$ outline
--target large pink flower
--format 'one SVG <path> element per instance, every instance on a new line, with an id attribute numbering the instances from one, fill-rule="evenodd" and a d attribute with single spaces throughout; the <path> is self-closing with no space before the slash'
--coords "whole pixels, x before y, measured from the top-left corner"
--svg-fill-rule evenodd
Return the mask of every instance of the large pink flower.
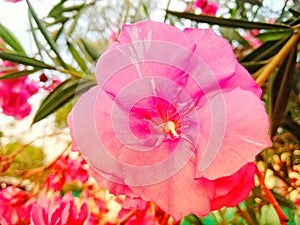
<path id="1" fill-rule="evenodd" d="M 98 61 L 96 69 L 96 75 L 99 85 L 90 90 L 80 98 L 70 114 L 69 122 L 74 148 L 80 150 L 90 165 L 93 176 L 114 194 L 125 194 L 131 200 L 129 206 L 138 207 L 145 205 L 142 201 L 153 201 L 176 219 L 190 213 L 200 216 L 207 215 L 210 211 L 226 206 L 233 206 L 246 198 L 252 188 L 255 168 L 253 162 L 255 156 L 264 148 L 271 144 L 268 134 L 269 121 L 263 105 L 260 99 L 261 91 L 249 74 L 237 61 L 230 45 L 210 29 L 186 29 L 182 31 L 170 25 L 149 21 L 144 21 L 130 25 L 124 25 L 118 39 Z"/>

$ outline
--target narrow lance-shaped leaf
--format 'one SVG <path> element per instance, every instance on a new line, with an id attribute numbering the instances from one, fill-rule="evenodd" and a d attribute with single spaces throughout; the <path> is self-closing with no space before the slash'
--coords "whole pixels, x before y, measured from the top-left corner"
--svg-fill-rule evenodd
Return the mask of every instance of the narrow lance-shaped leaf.
<path id="1" fill-rule="evenodd" d="M 63 7 L 63 5 L 60 7 L 56 8 L 56 12 L 52 11 L 47 15 L 50 17 L 58 18 L 62 16 L 65 12 L 68 12 L 77 11 L 81 9 L 86 5 L 84 4 L 78 4 L 80 5 L 75 5 L 67 7 Z"/>
<path id="2" fill-rule="evenodd" d="M 62 83 L 51 92 L 43 101 L 40 106 L 35 115 L 32 123 L 35 123 L 43 119 L 49 115 L 53 113 L 58 109 L 71 100 L 73 100 L 76 95 L 84 93 L 86 91 L 97 83 L 94 81 L 88 80 L 75 78 L 71 78 L 69 79 L 68 79 Z"/>
<path id="3" fill-rule="evenodd" d="M 39 19 L 30 2 L 28 1 L 30 0 L 26 0 L 29 10 L 37 25 L 40 31 L 47 42 L 54 53 L 56 54 L 58 62 L 61 63 L 59 64 L 65 68 L 68 68 L 68 66 L 63 60 L 60 55 L 58 51 L 55 43 L 54 42 L 47 33 L 47 32 L 42 23 Z"/>
<path id="4" fill-rule="evenodd" d="M 29 20 L 30 30 L 34 41 L 39 53 L 40 56 L 43 60 L 43 56 L 41 52 L 42 51 L 42 47 L 38 39 L 36 34 L 36 30 L 33 25 L 32 20 L 33 19 L 31 14 L 29 13 L 31 12 L 28 12 L 28 16 Z"/>
<path id="5" fill-rule="evenodd" d="M 61 10 L 62 12 L 61 8 L 63 7 L 64 2 L 66 2 L 66 0 L 62 0 L 54 6 L 53 7 L 48 14 L 48 17 L 54 17 L 58 15 L 60 15 Z"/>
<path id="6" fill-rule="evenodd" d="M 92 46 L 82 39 L 80 39 L 81 43 L 83 44 L 84 48 L 88 54 L 94 61 L 97 60 L 100 55 Z"/>
<path id="7" fill-rule="evenodd" d="M 300 126 L 297 122 L 290 120 L 284 120 L 281 122 L 281 126 L 286 129 L 290 131 L 293 134 L 300 140 Z"/>
<path id="8" fill-rule="evenodd" d="M 245 62 L 241 62 L 242 65 L 247 69 L 250 74 L 252 74 L 259 70 L 261 68 L 265 65 L 266 65 L 267 61 L 265 60 L 261 60 L 263 61 L 255 61 Z"/>
<path id="9" fill-rule="evenodd" d="M 4 60 L 6 60 L 17 63 L 30 66 L 37 68 L 51 69 L 55 69 L 54 67 L 36 59 L 28 57 L 23 55 L 12 53 L 7 53 L 4 52 L 0 53 L 0 58 Z"/>
<path id="10" fill-rule="evenodd" d="M 270 41 L 266 42 L 261 46 L 253 51 L 249 54 L 239 60 L 241 62 L 248 62 L 255 61 L 266 60 L 268 59 L 277 53 L 285 44 L 288 39 L 289 38 L 283 38 L 283 39 L 276 41 Z"/>
<path id="11" fill-rule="evenodd" d="M 258 34 L 256 37 L 260 39 L 262 41 L 275 41 L 283 38 L 287 38 L 291 35 L 292 35 L 293 32 L 289 30 L 285 30 L 275 31 L 277 30 L 273 31 L 273 30 L 271 31 L 267 31 L 263 33 Z"/>
<path id="12" fill-rule="evenodd" d="M 300 17 L 300 12 L 295 10 L 291 8 L 289 10 L 293 15 L 295 17 Z"/>
<path id="13" fill-rule="evenodd" d="M 77 51 L 75 47 L 71 42 L 67 41 L 67 44 L 68 48 L 72 55 L 75 60 L 82 70 L 82 71 L 86 71 L 87 69 L 87 67 L 85 61 L 81 56 L 79 52 Z"/>
<path id="14" fill-rule="evenodd" d="M 52 37 L 54 41 L 57 41 L 60 36 L 61 35 L 63 30 L 64 30 L 64 25 L 60 25 L 60 26 L 57 30 L 53 32 L 51 37 Z"/>
<path id="15" fill-rule="evenodd" d="M 249 43 L 238 33 L 236 29 L 224 27 L 222 27 L 221 26 L 220 31 L 222 35 L 222 37 L 223 37 L 231 41 L 234 40 L 238 41 L 241 44 L 245 46 L 250 47 Z"/>
<path id="16" fill-rule="evenodd" d="M 14 35 L 12 32 L 0 23 L 0 37 L 11 47 L 17 52 L 25 54 L 25 51 L 22 46 L 18 40 Z"/>
<path id="17" fill-rule="evenodd" d="M 182 218 L 181 222 L 180 220 L 180 225 L 200 225 L 202 224 L 199 218 L 196 216 L 192 214 L 190 215 L 188 215 Z"/>
<path id="18" fill-rule="evenodd" d="M 288 102 L 293 80 L 295 69 L 297 52 L 297 48 L 293 48 L 291 52 L 287 56 L 279 68 L 278 73 L 274 74 L 275 77 L 272 83 L 270 83 L 271 87 L 269 92 L 270 98 L 269 103 L 270 111 L 271 127 L 270 129 L 272 137 L 276 132 L 278 127 L 279 127 L 282 120 L 285 115 L 286 109 Z"/>
<path id="19" fill-rule="evenodd" d="M 8 73 L 0 76 L 0 80 L 10 79 L 17 78 L 29 75 L 40 70 L 41 69 L 34 69 L 32 70 L 25 70 L 13 72 Z"/>
<path id="20" fill-rule="evenodd" d="M 234 27 L 250 29 L 279 29 L 294 30 L 290 26 L 283 24 L 273 24 L 258 22 L 253 22 L 244 20 L 236 19 L 232 19 L 222 18 L 211 16 L 202 15 L 198 15 L 190 13 L 183 12 L 179 12 L 167 10 L 168 14 L 174 15 L 180 18 L 183 18 L 190 19 L 197 22 L 202 22 L 206 23 L 219 25 L 221 26 Z"/>

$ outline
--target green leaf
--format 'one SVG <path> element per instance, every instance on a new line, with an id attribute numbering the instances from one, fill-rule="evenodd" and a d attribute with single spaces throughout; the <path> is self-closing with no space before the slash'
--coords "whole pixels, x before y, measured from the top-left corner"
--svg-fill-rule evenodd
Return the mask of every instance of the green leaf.
<path id="1" fill-rule="evenodd" d="M 257 61 L 266 60 L 275 55 L 284 45 L 288 39 L 289 38 L 284 38 L 277 41 L 272 41 L 266 42 L 258 48 L 253 51 L 249 54 L 239 60 L 240 62 L 244 62 Z"/>
<path id="2" fill-rule="evenodd" d="M 239 34 L 240 33 L 235 30 L 236 29 L 226 27 L 222 27 L 221 26 L 220 31 L 223 37 L 231 41 L 234 40 L 238 41 L 241 44 L 245 46 L 250 47 L 249 43 Z"/>
<path id="3" fill-rule="evenodd" d="M 20 43 L 11 31 L 4 26 L 0 23 L 0 37 L 11 47 L 16 51 L 20 53 L 26 54 L 25 53 L 25 51 Z"/>
<path id="4" fill-rule="evenodd" d="M 62 59 L 58 51 L 55 43 L 50 37 L 47 33 L 47 32 L 42 23 L 39 19 L 30 2 L 28 1 L 30 0 L 26 0 L 29 10 L 37 25 L 40 31 L 47 42 L 54 53 L 56 54 L 58 62 L 61 63 L 59 64 L 65 68 L 69 68 L 68 67 L 64 61 Z"/>
<path id="5" fill-rule="evenodd" d="M 83 93 L 93 86 L 97 84 L 95 81 L 88 80 L 75 78 L 76 79 L 72 78 L 68 79 L 62 83 L 49 94 L 43 101 L 40 106 L 35 115 L 32 123 L 35 123 L 43 119 L 54 112 L 58 109 L 60 108 L 68 102 L 72 100 L 78 95 Z"/>
<path id="6" fill-rule="evenodd" d="M 53 21 L 54 22 L 49 23 L 48 22 L 46 26 L 49 27 L 53 25 L 60 24 L 65 24 L 70 18 L 69 17 L 62 16 L 58 17 Z"/>
<path id="7" fill-rule="evenodd" d="M 31 12 L 28 12 L 28 16 L 30 28 L 31 33 L 36 46 L 38 50 L 39 54 L 42 59 L 43 56 L 41 52 L 42 48 L 42 47 L 38 39 L 36 34 L 36 30 L 33 25 L 32 20 L 33 19 L 31 14 L 29 13 Z"/>
<path id="8" fill-rule="evenodd" d="M 70 26 L 69 25 L 69 29 L 67 33 L 67 36 L 71 37 L 72 33 L 74 32 L 75 28 L 78 23 L 79 17 L 80 19 L 81 11 L 79 11 L 73 19 L 73 20 Z"/>
<path id="9" fill-rule="evenodd" d="M 60 26 L 57 30 L 52 33 L 51 37 L 52 37 L 54 41 L 57 41 L 60 35 L 61 35 L 64 28 L 63 24 L 62 26 L 61 24 Z"/>
<path id="10" fill-rule="evenodd" d="M 0 80 L 10 79 L 15 78 L 17 78 L 29 75 L 30 74 L 34 73 L 40 70 L 41 69 L 35 69 L 31 70 L 25 70 L 14 72 L 8 73 L 0 76 Z"/>
<path id="11" fill-rule="evenodd" d="M 291 8 L 289 10 L 293 15 L 293 16 L 297 18 L 298 17 L 300 17 L 300 12 L 295 10 Z"/>
<path id="12" fill-rule="evenodd" d="M 291 36 L 293 33 L 293 32 L 289 30 L 284 30 L 278 31 L 274 30 L 276 31 L 267 31 L 263 33 L 258 34 L 256 37 L 260 39 L 260 40 L 265 42 L 266 41 L 276 41 L 283 38 L 287 38 Z"/>
<path id="13" fill-rule="evenodd" d="M 67 44 L 68 48 L 72 55 L 75 60 L 82 70 L 82 71 L 86 71 L 87 69 L 87 68 L 86 64 L 84 60 L 81 56 L 79 52 L 77 51 L 75 47 L 71 42 L 67 41 Z"/>
<path id="14" fill-rule="evenodd" d="M 55 69 L 55 67 L 54 67 L 36 59 L 28 57 L 23 55 L 12 53 L 7 53 L 4 52 L 0 53 L 0 58 L 4 60 L 6 60 L 17 63 L 25 65 L 32 66 L 36 68 L 53 69 Z"/>
<path id="15" fill-rule="evenodd" d="M 251 61 L 249 62 L 241 62 L 242 65 L 247 69 L 250 74 L 254 73 L 261 68 L 268 62 L 266 61 Z"/>
<path id="16" fill-rule="evenodd" d="M 180 225 L 202 225 L 202 224 L 198 217 L 192 214 L 190 215 L 188 215 L 183 218 L 180 222 Z"/>
<path id="17" fill-rule="evenodd" d="M 99 58 L 100 54 L 100 53 L 97 52 L 92 46 L 82 39 L 80 39 L 80 42 L 83 44 L 84 48 L 90 57 L 95 61 Z"/>
<path id="18" fill-rule="evenodd" d="M 66 2 L 66 0 L 62 0 L 54 6 L 50 11 L 48 14 L 48 17 L 57 17 L 55 16 L 60 15 L 60 13 L 62 10 L 64 2 Z"/>
<path id="19" fill-rule="evenodd" d="M 261 207 L 260 212 L 261 210 L 261 217 L 259 223 L 260 224 L 266 224 L 279 225 L 281 224 L 277 214 L 274 208 L 270 203 L 269 205 L 265 205 Z"/>
<path id="20" fill-rule="evenodd" d="M 14 141 L 16 142 L 11 142 L 7 144 L 0 147 L 0 155 L 4 155 L 6 156 L 14 153 L 22 148 L 24 148 L 21 152 L 17 154 L 9 168 L 5 173 L 6 174 L 1 174 L 1 178 L 4 178 L 5 176 L 10 177 L 9 182 L 13 182 L 14 179 L 11 179 L 11 177 L 21 177 L 24 175 L 23 174 L 19 172 L 23 171 L 28 170 L 40 167 L 42 166 L 44 162 L 45 156 L 43 149 L 34 145 L 30 145 L 24 144 L 23 143 L 19 141 Z M 0 166 L 0 171 L 1 169 L 1 164 Z"/>
<path id="21" fill-rule="evenodd" d="M 168 14 L 174 15 L 180 18 L 183 18 L 190 19 L 197 22 L 202 22 L 214 25 L 214 24 L 222 26 L 233 27 L 243 28 L 248 29 L 284 29 L 293 31 L 293 28 L 287 25 L 281 24 L 273 24 L 258 22 L 253 22 L 244 20 L 236 19 L 232 19 L 222 18 L 211 16 L 202 15 L 198 15 L 190 13 L 183 12 L 179 12 L 167 10 Z"/>
<path id="22" fill-rule="evenodd" d="M 281 122 L 281 126 L 285 129 L 289 131 L 298 138 L 299 141 L 300 139 L 300 125 L 296 122 L 292 120 L 284 120 Z"/>
<path id="23" fill-rule="evenodd" d="M 292 88 L 293 80 L 296 65 L 297 49 L 298 48 L 294 48 L 288 55 L 280 66 L 278 72 L 272 75 L 274 77 L 269 81 L 268 105 L 270 116 L 271 123 L 270 130 L 271 136 L 275 135 L 280 124 L 286 112 L 286 108 L 289 100 L 289 96 Z"/>
<path id="24" fill-rule="evenodd" d="M 75 5 L 67 7 L 65 7 L 63 6 L 63 2 L 58 3 L 50 12 L 49 11 L 48 17 L 52 17 L 57 18 L 55 17 L 60 17 L 64 14 L 62 13 L 68 12 L 77 11 L 83 8 L 85 6 L 84 2 L 83 4 Z"/>

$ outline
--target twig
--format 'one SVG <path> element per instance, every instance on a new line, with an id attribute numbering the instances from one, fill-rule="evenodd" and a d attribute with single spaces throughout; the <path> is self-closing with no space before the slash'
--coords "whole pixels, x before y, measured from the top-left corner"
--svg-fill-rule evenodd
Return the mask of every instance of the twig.
<path id="1" fill-rule="evenodd" d="M 122 218 L 118 224 L 119 225 L 123 225 L 128 221 L 134 216 L 137 214 L 138 210 L 136 209 L 131 210 L 124 218 Z"/>
<path id="2" fill-rule="evenodd" d="M 255 225 L 255 223 L 252 223 L 254 222 L 250 219 L 248 214 L 244 212 L 246 211 L 242 210 L 240 206 L 238 204 L 236 207 L 238 211 L 247 222 L 249 225 Z"/>
<path id="3" fill-rule="evenodd" d="M 165 211 L 164 216 L 161 222 L 161 225 L 168 225 L 168 220 L 169 222 L 170 215 L 168 215 Z"/>
<path id="4" fill-rule="evenodd" d="M 282 225 L 286 225 L 288 221 L 289 220 L 281 209 L 279 204 L 271 192 L 266 186 L 264 181 L 264 177 L 260 171 L 256 167 L 256 174 L 258 178 L 262 189 L 269 201 L 272 205 L 276 211 L 277 214 L 279 218 L 280 222 Z"/>
<path id="5" fill-rule="evenodd" d="M 263 86 L 265 82 L 277 67 L 291 50 L 298 42 L 300 35 L 299 26 L 295 26 L 293 35 L 291 37 L 276 55 L 274 56 L 273 57 L 268 64 L 267 64 L 259 71 L 259 75 L 256 81 L 261 88 Z"/>

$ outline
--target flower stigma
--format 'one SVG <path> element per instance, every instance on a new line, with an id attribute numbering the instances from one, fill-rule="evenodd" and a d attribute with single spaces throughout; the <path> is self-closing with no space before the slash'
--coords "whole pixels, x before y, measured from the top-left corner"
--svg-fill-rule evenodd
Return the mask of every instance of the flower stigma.
<path id="1" fill-rule="evenodd" d="M 174 122 L 173 121 L 169 121 L 165 123 L 165 127 L 164 128 L 166 133 L 171 135 L 176 138 L 180 137 L 179 136 L 176 130 L 176 126 Z"/>

